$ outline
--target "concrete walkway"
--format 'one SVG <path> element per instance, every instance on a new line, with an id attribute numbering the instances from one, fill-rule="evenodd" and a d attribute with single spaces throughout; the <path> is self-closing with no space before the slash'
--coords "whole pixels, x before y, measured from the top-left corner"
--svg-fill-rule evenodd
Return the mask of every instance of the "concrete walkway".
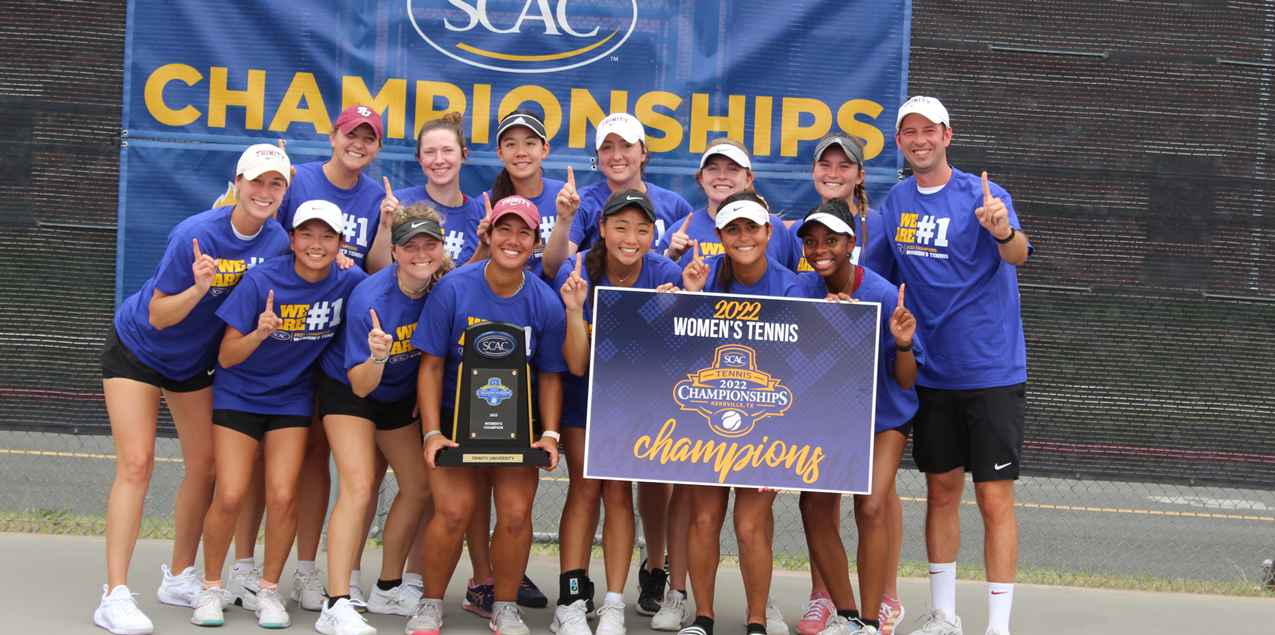
<path id="1" fill-rule="evenodd" d="M 1249 598 L 1017 585 L 1012 625 L 1014 635 L 1122 634 L 1153 634 L 1201 631 L 1231 635 L 1270 635 L 1275 632 L 1275 598 Z M 6 635 L 30 634 L 95 635 L 106 633 L 91 622 L 105 581 L 104 539 L 0 533 L 0 607 L 4 608 L 0 632 Z M 131 590 L 139 595 L 139 606 L 155 622 L 155 634 L 210 633 L 189 623 L 191 610 L 161 604 L 154 598 L 161 567 L 171 555 L 171 541 L 142 540 L 136 548 L 131 574 Z M 737 569 L 723 568 L 719 573 L 717 634 L 743 635 L 743 589 Z M 468 562 L 463 557 L 446 599 L 444 632 L 448 635 L 488 635 L 487 622 L 460 609 L 464 583 L 468 575 Z M 793 631 L 801 607 L 810 592 L 807 574 L 777 571 L 771 590 Z M 985 583 L 958 582 L 958 609 L 968 635 L 980 635 L 986 627 L 987 611 Z M 908 615 L 899 631 L 904 635 L 919 627 L 929 596 L 926 580 L 906 579 L 898 583 Z M 528 574 L 556 601 L 557 561 L 533 557 Z M 227 613 L 226 624 L 213 633 L 262 633 L 251 613 L 233 606 Z M 647 619 L 635 613 L 635 571 L 626 591 L 628 633 L 653 635 Z M 553 612 L 548 608 L 525 610 L 525 618 L 534 635 L 546 635 Z M 383 635 L 401 634 L 406 618 L 370 615 L 368 620 Z M 316 615 L 289 604 L 293 632 L 312 633 Z M 363 581 L 369 586 L 376 580 L 380 552 L 369 550 L 364 560 Z M 293 566 L 289 563 L 281 586 L 288 592 Z M 602 577 L 601 562 L 594 562 L 593 573 Z"/>

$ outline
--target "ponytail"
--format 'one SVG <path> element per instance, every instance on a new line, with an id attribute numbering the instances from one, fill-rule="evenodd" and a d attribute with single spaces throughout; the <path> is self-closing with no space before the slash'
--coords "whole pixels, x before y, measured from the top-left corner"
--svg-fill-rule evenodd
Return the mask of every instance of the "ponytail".
<path id="1" fill-rule="evenodd" d="M 590 286 L 593 287 L 597 285 L 606 271 L 606 264 L 607 250 L 604 237 L 598 236 L 594 241 L 585 260 L 584 268 L 589 279 Z"/>

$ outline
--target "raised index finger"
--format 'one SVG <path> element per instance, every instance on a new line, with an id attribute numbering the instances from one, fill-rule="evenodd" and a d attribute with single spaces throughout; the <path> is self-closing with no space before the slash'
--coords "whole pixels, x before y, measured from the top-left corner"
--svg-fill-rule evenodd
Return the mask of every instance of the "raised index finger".
<path id="1" fill-rule="evenodd" d="M 192 239 L 193 245 L 193 250 L 194 256 L 196 260 L 200 259 L 202 257 L 202 253 L 198 244 L 197 239 Z"/>
<path id="2" fill-rule="evenodd" d="M 387 176 L 383 176 L 384 188 L 386 197 L 392 197 L 393 195 L 392 188 Z"/>
<path id="3" fill-rule="evenodd" d="M 483 193 L 484 202 L 486 210 L 486 219 L 490 222 L 493 212 L 493 208 L 491 203 L 490 198 L 486 192 Z"/>
<path id="4" fill-rule="evenodd" d="M 269 291 L 265 309 L 265 313 L 273 313 L 273 290 Z"/>
<path id="5" fill-rule="evenodd" d="M 899 308 L 904 306 L 904 298 L 905 284 L 901 284 L 899 288 L 898 304 Z"/>
<path id="6" fill-rule="evenodd" d="M 580 276 L 582 271 L 582 254 L 577 252 L 577 256 L 574 273 L 578 276 Z"/>
<path id="7" fill-rule="evenodd" d="M 682 235 L 686 235 L 693 215 L 693 212 L 689 213 L 684 222 L 680 228 L 677 233 Z"/>
<path id="8" fill-rule="evenodd" d="M 374 330 L 382 330 L 382 328 L 377 315 L 374 309 L 370 309 L 370 314 Z"/>
<path id="9" fill-rule="evenodd" d="M 984 195 L 985 202 L 985 206 L 990 203 L 991 199 L 993 198 L 989 186 L 988 175 L 985 170 L 982 174 L 982 187 Z"/>
<path id="10" fill-rule="evenodd" d="M 574 190 L 576 186 L 573 169 L 570 165 L 567 168 L 567 183 Z"/>

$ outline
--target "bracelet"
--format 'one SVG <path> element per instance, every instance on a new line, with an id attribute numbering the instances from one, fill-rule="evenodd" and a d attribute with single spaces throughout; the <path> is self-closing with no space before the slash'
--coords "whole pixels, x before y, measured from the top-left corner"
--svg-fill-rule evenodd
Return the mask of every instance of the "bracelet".
<path id="1" fill-rule="evenodd" d="M 388 362 L 389 356 L 383 359 L 377 359 L 373 356 L 369 354 L 369 360 L 377 364 L 384 364 Z"/>
<path id="2" fill-rule="evenodd" d="M 1011 227 L 1011 233 L 1007 237 L 1003 239 L 997 238 L 993 236 L 997 243 L 1002 244 L 1007 244 L 1013 240 L 1017 231 L 1015 228 Z"/>
<path id="3" fill-rule="evenodd" d="M 908 352 L 912 351 L 913 347 L 911 343 L 905 347 L 899 346 L 896 342 L 895 348 L 897 352 Z"/>
<path id="4" fill-rule="evenodd" d="M 436 435 L 440 435 L 442 434 L 440 430 L 430 430 L 423 435 L 422 442 L 427 440 L 431 437 Z"/>
<path id="5" fill-rule="evenodd" d="M 555 442 L 560 442 L 561 436 L 559 432 L 551 430 L 546 430 L 542 432 L 542 438 L 546 437 L 551 438 L 555 440 Z"/>

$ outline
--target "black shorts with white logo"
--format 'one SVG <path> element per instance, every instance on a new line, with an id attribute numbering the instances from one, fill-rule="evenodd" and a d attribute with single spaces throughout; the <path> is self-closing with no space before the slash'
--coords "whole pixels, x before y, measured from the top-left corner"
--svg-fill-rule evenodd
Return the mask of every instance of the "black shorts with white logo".
<path id="1" fill-rule="evenodd" d="M 249 436 L 258 441 L 262 440 L 267 432 L 275 430 L 290 428 L 307 428 L 311 426 L 312 416 L 260 414 L 228 409 L 214 409 L 212 421 L 214 425 L 234 430 Z"/>
<path id="2" fill-rule="evenodd" d="M 916 387 L 921 407 L 914 418 L 913 457 L 919 470 L 926 473 L 943 473 L 962 467 L 972 474 L 975 482 L 1018 479 L 1026 409 L 1024 382 L 1016 385 L 972 390 L 951 390 Z"/>
<path id="3" fill-rule="evenodd" d="M 123 378 L 151 385 L 172 393 L 188 393 L 212 387 L 216 363 L 185 380 L 174 380 L 147 365 L 135 356 L 119 338 L 113 323 L 101 353 L 102 379 Z"/>
<path id="4" fill-rule="evenodd" d="M 384 402 L 371 397 L 360 397 L 354 393 L 351 387 L 331 377 L 320 369 L 317 380 L 320 418 L 324 418 L 330 415 L 340 415 L 361 418 L 372 422 L 377 430 L 384 431 L 396 430 L 413 424 L 419 421 L 419 417 L 412 416 L 416 406 L 416 393 L 394 402 Z"/>

